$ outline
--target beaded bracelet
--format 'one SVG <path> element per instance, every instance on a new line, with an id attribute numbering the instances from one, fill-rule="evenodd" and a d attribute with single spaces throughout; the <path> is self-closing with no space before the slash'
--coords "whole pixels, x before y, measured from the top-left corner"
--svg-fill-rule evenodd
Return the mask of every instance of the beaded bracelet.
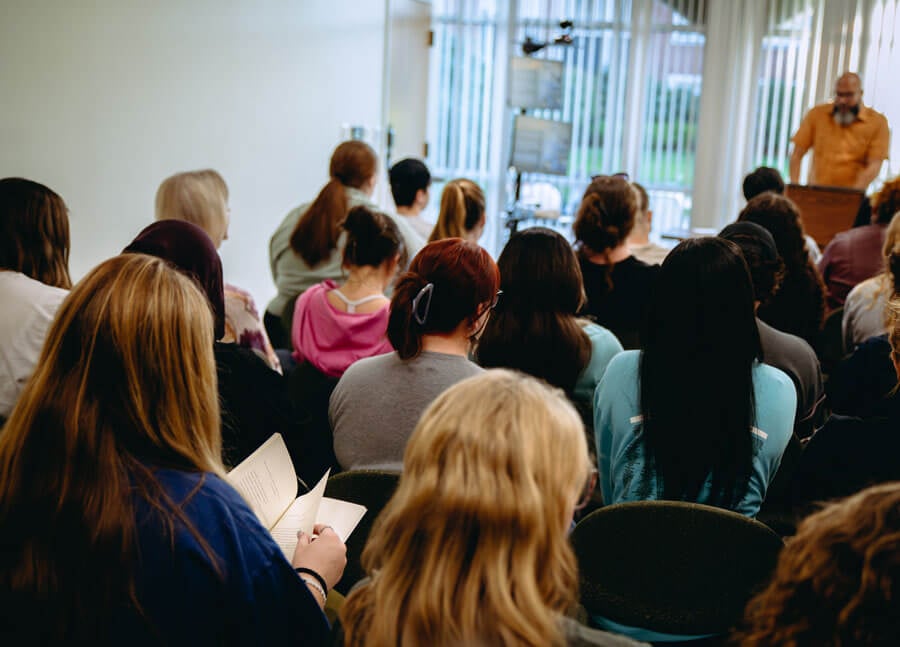
<path id="1" fill-rule="evenodd" d="M 310 577 L 305 577 L 300 574 L 300 578 L 306 585 L 314 590 L 321 596 L 323 605 L 327 602 L 327 595 L 326 593 L 319 584 L 319 583 Z"/>
<path id="2" fill-rule="evenodd" d="M 326 582 L 322 576 L 318 573 L 310 568 L 302 567 L 296 567 L 295 570 L 298 574 L 306 574 L 312 576 L 316 580 L 320 587 L 323 593 L 323 595 L 327 595 L 328 588 Z"/>

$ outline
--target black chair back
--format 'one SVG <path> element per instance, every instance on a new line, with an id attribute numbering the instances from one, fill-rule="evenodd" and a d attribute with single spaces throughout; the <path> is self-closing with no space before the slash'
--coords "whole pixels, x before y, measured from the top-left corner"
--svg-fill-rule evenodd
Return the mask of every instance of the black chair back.
<path id="1" fill-rule="evenodd" d="M 767 581 L 776 564 L 782 541 L 774 532 L 763 524 L 733 512 L 694 503 L 659 501 L 648 501 L 611 505 L 594 512 L 576 525 L 571 538 L 579 562 L 581 581 L 581 603 L 591 616 L 600 616 L 624 624 L 660 632 L 685 635 L 722 634 L 737 624 L 751 595 Z"/>
<path id="2" fill-rule="evenodd" d="M 361 555 L 375 520 L 393 495 L 399 480 L 399 473 L 373 470 L 355 471 L 343 472 L 329 478 L 325 492 L 326 496 L 359 504 L 367 507 L 367 512 L 347 541 L 347 564 L 342 579 L 334 588 L 345 596 L 355 584 L 366 576 L 361 564 Z"/>

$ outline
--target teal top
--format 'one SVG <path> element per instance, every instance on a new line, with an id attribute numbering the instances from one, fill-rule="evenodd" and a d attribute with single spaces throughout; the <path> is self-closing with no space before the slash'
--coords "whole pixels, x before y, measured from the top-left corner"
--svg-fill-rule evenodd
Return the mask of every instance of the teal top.
<path id="1" fill-rule="evenodd" d="M 640 407 L 639 369 L 640 351 L 624 351 L 611 360 L 594 396 L 594 419 L 600 481 L 603 500 L 608 504 L 661 498 L 663 488 L 647 465 L 641 436 L 642 418 Z M 756 409 L 756 426 L 751 430 L 756 447 L 747 493 L 733 510 L 752 518 L 758 513 L 768 487 L 779 467 L 782 455 L 792 435 L 796 403 L 796 391 L 792 381 L 785 373 L 769 365 L 755 363 L 752 372 Z M 599 628 L 629 636 L 637 640 L 660 642 L 684 641 L 705 637 L 667 634 L 620 624 L 598 615 L 591 618 Z M 708 481 L 696 502 L 709 503 L 710 485 Z M 675 431 L 687 435 L 691 430 L 687 427 Z"/>
<path id="2" fill-rule="evenodd" d="M 606 371 L 608 365 L 613 357 L 624 350 L 622 345 L 613 333 L 607 329 L 595 323 L 587 323 L 583 328 L 590 339 L 592 348 L 590 361 L 578 379 L 574 389 L 574 399 L 580 403 L 584 403 L 587 407 L 591 407 L 593 403 L 593 396 L 596 388 Z"/>
<path id="3" fill-rule="evenodd" d="M 270 240 L 269 252 L 271 273 L 278 292 L 267 307 L 268 313 L 281 317 L 286 306 L 292 299 L 311 287 L 327 280 L 339 281 L 343 277 L 342 264 L 343 251 L 346 241 L 346 233 L 341 233 L 336 246 L 328 258 L 311 268 L 290 246 L 290 239 L 297 222 L 305 214 L 311 203 L 307 203 L 290 211 L 278 227 Z M 415 231 L 405 218 L 385 212 L 372 202 L 367 194 L 357 189 L 345 187 L 349 208 L 363 205 L 375 211 L 384 213 L 395 222 L 404 241 L 410 261 L 426 243 Z"/>
<path id="4" fill-rule="evenodd" d="M 662 497 L 662 487 L 647 464 L 641 434 L 642 424 L 639 389 L 639 367 L 640 351 L 626 351 L 613 358 L 595 393 L 594 402 L 595 437 L 597 442 L 600 483 L 604 501 L 608 504 L 640 500 L 654 500 Z M 765 364 L 755 363 L 752 371 L 756 410 L 756 426 L 751 430 L 756 446 L 747 492 L 733 510 L 752 518 L 758 513 L 770 483 L 779 467 L 782 455 L 792 435 L 796 403 L 796 391 L 790 378 L 780 370 Z M 709 503 L 710 485 L 708 481 L 696 502 Z M 672 430 L 689 438 L 690 428 Z"/>

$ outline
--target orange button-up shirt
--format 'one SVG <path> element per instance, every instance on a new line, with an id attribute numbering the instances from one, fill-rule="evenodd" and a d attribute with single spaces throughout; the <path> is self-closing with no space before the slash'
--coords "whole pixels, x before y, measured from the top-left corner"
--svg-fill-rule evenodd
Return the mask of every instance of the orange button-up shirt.
<path id="1" fill-rule="evenodd" d="M 888 122 L 884 115 L 866 106 L 861 106 L 856 120 L 848 126 L 842 126 L 835 123 L 832 115 L 833 103 L 817 105 L 808 112 L 792 140 L 796 147 L 807 149 L 813 147 L 813 157 L 808 184 L 830 186 L 853 187 L 861 171 L 870 163 L 888 158 L 889 140 Z"/>

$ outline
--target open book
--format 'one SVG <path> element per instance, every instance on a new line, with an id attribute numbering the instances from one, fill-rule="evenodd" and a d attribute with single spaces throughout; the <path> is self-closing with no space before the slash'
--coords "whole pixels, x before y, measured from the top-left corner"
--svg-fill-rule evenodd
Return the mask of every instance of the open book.
<path id="1" fill-rule="evenodd" d="M 367 509 L 360 505 L 323 496 L 330 469 L 309 493 L 298 497 L 298 479 L 289 453 L 280 433 L 275 433 L 261 446 L 227 475 L 227 480 L 247 502 L 276 541 L 290 562 L 298 541 L 297 534 L 301 530 L 311 535 L 316 523 L 330 525 L 345 543 Z"/>

